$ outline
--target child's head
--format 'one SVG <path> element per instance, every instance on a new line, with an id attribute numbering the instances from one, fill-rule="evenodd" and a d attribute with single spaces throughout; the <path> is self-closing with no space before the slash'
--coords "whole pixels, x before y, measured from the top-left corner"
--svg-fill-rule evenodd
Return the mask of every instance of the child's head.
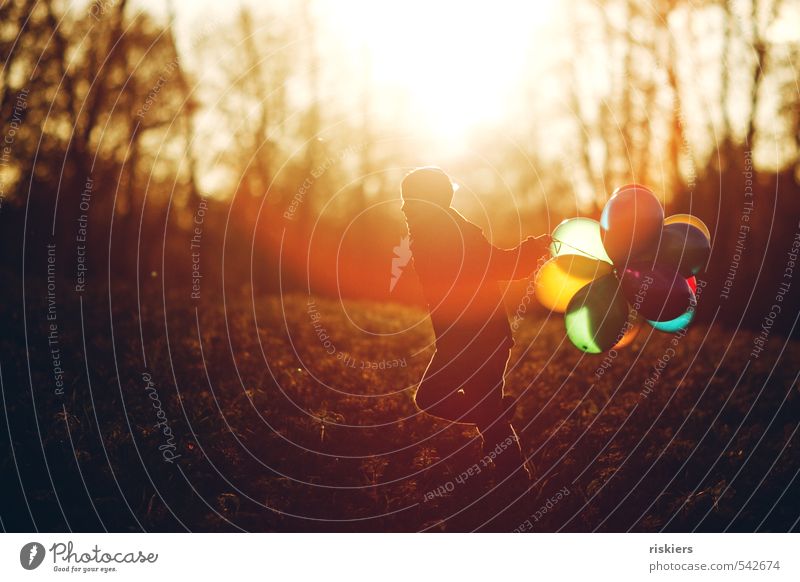
<path id="1" fill-rule="evenodd" d="M 450 207 L 454 191 L 453 185 L 448 175 L 437 167 L 420 167 L 407 174 L 401 184 L 401 195 L 404 203 L 415 202 L 431 203 L 443 207 Z"/>

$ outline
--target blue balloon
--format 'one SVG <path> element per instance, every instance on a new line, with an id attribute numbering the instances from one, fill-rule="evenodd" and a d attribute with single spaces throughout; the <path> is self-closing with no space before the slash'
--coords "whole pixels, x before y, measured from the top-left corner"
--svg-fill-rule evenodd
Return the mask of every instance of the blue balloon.
<path id="1" fill-rule="evenodd" d="M 662 322 L 647 320 L 650 325 L 657 330 L 669 333 L 675 333 L 687 327 L 694 317 L 694 309 L 690 309 L 682 315 L 674 319 L 667 321 L 660 321 Z"/>

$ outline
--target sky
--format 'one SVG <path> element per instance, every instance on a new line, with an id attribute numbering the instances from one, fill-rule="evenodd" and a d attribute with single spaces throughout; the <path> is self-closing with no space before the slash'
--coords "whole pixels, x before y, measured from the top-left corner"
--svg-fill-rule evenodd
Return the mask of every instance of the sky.
<path id="1" fill-rule="evenodd" d="M 323 29 L 321 44 L 339 52 L 343 57 L 336 60 L 337 66 L 354 70 L 341 72 L 343 77 L 352 76 L 349 82 L 354 85 L 360 82 L 365 62 L 369 63 L 370 82 L 385 100 L 403 95 L 409 114 L 430 131 L 454 138 L 475 126 L 497 122 L 521 99 L 519 78 L 530 75 L 530 68 L 542 63 L 542 36 L 555 12 L 556 0 L 500 3 L 489 9 L 485 2 L 416 0 L 373 2 L 350 0 L 316 0 L 317 19 Z M 276 0 L 266 3 L 246 0 L 222 4 L 209 0 L 176 1 L 176 29 L 182 48 L 190 48 L 190 38 L 197 32 L 233 16 L 232 6 L 247 4 L 257 13 L 267 5 L 271 12 L 297 19 L 298 2 Z M 137 0 L 137 4 L 163 17 L 166 13 L 164 1 Z"/>
<path id="2" fill-rule="evenodd" d="M 562 0 L 525 0 L 492 3 L 469 0 L 386 0 L 379 2 L 363 0 L 313 0 L 316 19 L 321 29 L 317 42 L 325 58 L 325 85 L 333 88 L 355 114 L 367 72 L 379 128 L 386 131 L 396 122 L 429 138 L 432 150 L 458 157 L 469 145 L 466 137 L 477 128 L 500 128 L 505 139 L 533 139 L 544 156 L 562 157 L 576 125 L 568 98 L 569 68 L 574 48 L 567 17 L 571 4 Z M 175 0 L 177 39 L 183 54 L 193 55 L 193 38 L 223 26 L 237 15 L 236 6 L 246 5 L 267 16 L 263 22 L 298 20 L 300 0 L 242 0 L 222 3 L 215 0 Z M 583 53 L 585 67 L 578 73 L 586 114 L 591 118 L 607 84 L 602 60 L 595 63 Z M 770 41 L 800 41 L 800 0 L 783 1 L 781 14 L 769 33 Z M 697 106 L 713 118 L 720 116 L 709 108 L 717 107 L 713 86 L 699 91 L 699 101 L 683 103 L 687 112 Z M 165 18 L 165 0 L 133 0 L 134 4 Z M 517 129 L 547 127 L 541 135 L 514 135 Z M 750 23 L 743 19 L 737 34 L 747 34 Z M 591 51 L 591 42 L 581 38 L 581 49 Z M 744 14 L 750 9 L 742 3 L 735 5 Z M 199 64 L 197 72 L 208 75 L 205 65 Z"/>

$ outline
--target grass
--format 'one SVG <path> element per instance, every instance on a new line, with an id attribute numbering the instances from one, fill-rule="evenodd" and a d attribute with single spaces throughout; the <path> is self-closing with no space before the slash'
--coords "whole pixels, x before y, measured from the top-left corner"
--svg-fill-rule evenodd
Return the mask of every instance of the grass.
<path id="1" fill-rule="evenodd" d="M 59 339 L 66 380 L 64 396 L 55 395 L 42 306 L 29 306 L 27 347 L 22 333 L 3 334 L 3 398 L 6 413 L 0 435 L 11 435 L 14 455 L 4 454 L 0 465 L 11 489 L 0 517 L 8 530 L 171 531 L 458 531 L 478 529 L 553 531 L 797 531 L 800 458 L 798 443 L 800 345 L 775 336 L 759 359 L 748 361 L 754 334 L 696 326 L 673 344 L 673 336 L 645 330 L 633 345 L 612 356 L 584 356 L 566 341 L 561 316 L 526 318 L 518 329 L 506 389 L 519 400 L 515 421 L 536 471 L 536 485 L 510 508 L 487 473 L 456 479 L 481 457 L 475 430 L 465 425 L 449 426 L 414 410 L 412 392 L 432 352 L 430 324 L 420 310 L 392 305 L 338 302 L 305 296 L 261 297 L 253 305 L 248 294 L 220 302 L 189 302 L 183 297 L 169 297 L 166 318 L 156 296 L 143 309 L 115 297 L 111 308 L 100 298 L 81 304 L 60 304 Z M 112 332 L 107 313 L 114 313 Z"/>

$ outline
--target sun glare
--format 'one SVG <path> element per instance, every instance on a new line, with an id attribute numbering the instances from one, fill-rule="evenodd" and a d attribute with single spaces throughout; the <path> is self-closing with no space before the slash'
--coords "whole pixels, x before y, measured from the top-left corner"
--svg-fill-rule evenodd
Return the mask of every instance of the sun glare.
<path id="1" fill-rule="evenodd" d="M 449 1 L 433 2 L 419 0 L 373 3 L 353 1 L 331 3 L 326 12 L 326 19 L 347 38 L 351 48 L 366 54 L 375 88 L 384 94 L 403 95 L 414 129 L 445 139 L 457 138 L 470 129 L 502 118 L 521 86 L 520 81 L 533 52 L 535 36 L 545 23 L 553 5 L 547 1 L 501 3 L 490 7 L 486 3 Z"/>

